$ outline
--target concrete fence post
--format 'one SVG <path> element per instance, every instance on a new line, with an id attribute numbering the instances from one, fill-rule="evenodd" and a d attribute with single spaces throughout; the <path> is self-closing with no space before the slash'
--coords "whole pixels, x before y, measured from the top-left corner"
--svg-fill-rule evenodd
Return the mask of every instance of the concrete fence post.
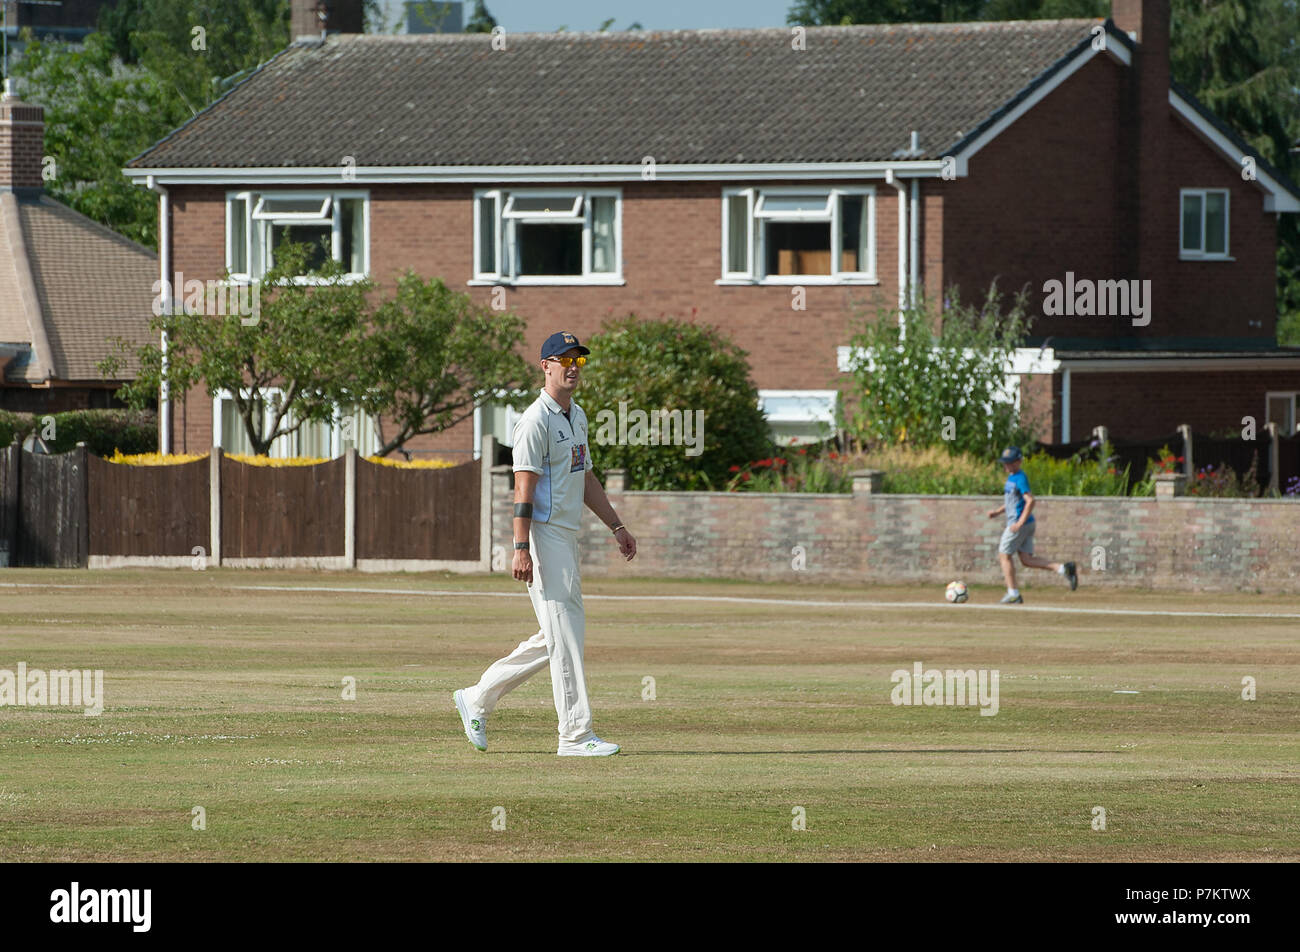
<path id="1" fill-rule="evenodd" d="M 501 519 L 504 519 L 504 531 L 507 538 L 513 538 L 511 481 L 513 477 L 513 471 L 511 466 L 503 464 L 491 466 L 490 471 L 492 504 L 489 508 L 486 518 L 490 521 L 491 538 L 495 540 L 502 527 L 497 525 L 497 511 L 496 502 L 501 499 L 502 505 Z M 501 571 L 509 571 L 510 562 L 513 552 L 506 549 L 502 543 L 495 543 L 502 546 L 502 559 L 493 561 L 499 563 Z"/>
<path id="2" fill-rule="evenodd" d="M 345 566 L 349 569 L 355 569 L 357 564 L 356 551 L 356 529 L 357 523 L 356 500 L 357 467 L 358 455 L 356 446 L 349 446 L 345 452 Z"/>
<path id="3" fill-rule="evenodd" d="M 1279 462 L 1279 428 L 1275 421 L 1266 422 L 1265 427 L 1269 434 L 1270 443 L 1269 454 L 1270 477 L 1267 490 L 1276 495 L 1279 491 L 1279 476 L 1278 472 Z"/>
<path id="4" fill-rule="evenodd" d="M 1194 473 L 1193 452 L 1193 438 L 1192 429 L 1189 424 L 1180 424 L 1177 431 L 1182 435 L 1183 441 L 1184 473 L 1189 479 L 1193 478 Z"/>
<path id="5" fill-rule="evenodd" d="M 482 435 L 480 446 L 480 524 L 479 555 L 480 571 L 491 572 L 491 563 L 493 495 L 492 472 L 497 450 L 497 440 L 492 434 Z"/>
<path id="6" fill-rule="evenodd" d="M 209 556 L 208 565 L 219 568 L 222 558 L 222 516 L 221 493 L 221 464 L 225 454 L 221 446 L 211 446 L 209 468 L 210 499 Z"/>
<path id="7" fill-rule="evenodd" d="M 1155 498 L 1159 501 L 1184 496 L 1188 477 L 1181 473 L 1162 473 L 1155 475 Z"/>
<path id="8" fill-rule="evenodd" d="M 881 494 L 883 485 L 883 471 L 875 470 L 860 470 L 852 472 L 852 492 L 853 496 Z"/>
<path id="9" fill-rule="evenodd" d="M 626 477 L 627 471 L 624 469 L 611 469 L 606 471 L 605 491 L 608 493 L 614 492 L 621 493 L 626 491 Z"/>
<path id="10" fill-rule="evenodd" d="M 1103 425 L 1100 425 L 1093 428 L 1092 435 L 1098 440 L 1100 444 L 1104 444 L 1108 443 L 1109 432 L 1107 427 Z"/>

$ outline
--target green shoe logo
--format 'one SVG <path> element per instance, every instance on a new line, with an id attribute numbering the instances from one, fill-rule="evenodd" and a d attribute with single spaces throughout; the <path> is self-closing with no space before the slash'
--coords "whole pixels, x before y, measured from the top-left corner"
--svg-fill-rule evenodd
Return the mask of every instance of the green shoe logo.
<path id="1" fill-rule="evenodd" d="M 596 742 L 590 742 L 586 744 L 586 749 L 591 750 L 596 748 Z"/>
<path id="2" fill-rule="evenodd" d="M 475 719 L 476 720 L 471 720 L 471 728 L 476 731 L 480 730 L 480 724 L 479 720 Z"/>

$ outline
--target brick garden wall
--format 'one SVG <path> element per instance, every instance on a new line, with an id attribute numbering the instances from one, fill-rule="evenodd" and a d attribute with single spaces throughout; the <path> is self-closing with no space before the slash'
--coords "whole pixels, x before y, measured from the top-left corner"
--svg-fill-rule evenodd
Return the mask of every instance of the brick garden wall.
<path id="1" fill-rule="evenodd" d="M 586 511 L 581 547 L 583 576 L 648 576 L 751 579 L 781 581 L 941 584 L 951 579 L 1001 584 L 996 552 L 1004 521 L 986 518 L 987 511 L 1001 504 L 1001 497 L 846 494 L 842 495 L 625 492 L 610 488 L 610 500 L 637 539 L 639 552 L 632 567 L 624 565 L 606 527 Z M 1300 501 L 1173 498 L 1039 497 L 1036 553 L 1058 560 L 1077 561 L 1083 586 L 1223 591 L 1252 590 L 1300 594 Z M 512 554 L 511 474 L 505 466 L 493 469 L 493 539 L 496 567 L 507 568 Z M 794 546 L 803 546 L 807 565 L 801 572 L 792 568 Z M 1028 584 L 1054 584 L 1043 572 L 1033 572 Z"/>

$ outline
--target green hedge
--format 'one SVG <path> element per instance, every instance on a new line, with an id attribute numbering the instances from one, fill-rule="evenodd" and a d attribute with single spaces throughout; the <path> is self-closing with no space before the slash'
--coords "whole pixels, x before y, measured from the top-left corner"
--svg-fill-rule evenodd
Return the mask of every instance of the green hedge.
<path id="1" fill-rule="evenodd" d="M 83 410 L 44 414 L 17 413 L 0 409 L 0 447 L 9 445 L 16 437 L 21 442 L 34 432 L 41 436 L 52 430 L 53 438 L 47 440 L 53 453 L 71 451 L 78 442 L 85 442 L 91 452 L 102 457 L 112 456 L 116 449 L 125 454 L 157 453 L 157 414 L 151 410 L 136 411 L 120 409 L 116 410 Z"/>

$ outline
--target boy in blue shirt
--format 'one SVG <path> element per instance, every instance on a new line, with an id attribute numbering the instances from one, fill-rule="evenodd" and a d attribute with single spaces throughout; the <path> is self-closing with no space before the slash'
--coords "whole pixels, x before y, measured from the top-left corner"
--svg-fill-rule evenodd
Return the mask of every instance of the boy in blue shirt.
<path id="1" fill-rule="evenodd" d="M 1072 591 L 1077 589 L 1078 580 L 1075 562 L 1058 563 L 1033 555 L 1033 543 L 1036 521 L 1032 513 L 1035 502 L 1026 476 L 1021 470 L 1022 455 L 1019 448 L 1012 446 L 1003 451 L 999 459 L 1007 473 L 1003 506 L 988 512 L 989 518 L 996 518 L 999 514 L 1006 513 L 1007 523 L 999 544 L 999 559 L 1007 586 L 1007 593 L 1000 601 L 1004 604 L 1024 602 L 1016 586 L 1016 572 L 1012 555 L 1018 552 L 1021 563 L 1027 566 L 1055 571 L 1066 578 Z"/>

